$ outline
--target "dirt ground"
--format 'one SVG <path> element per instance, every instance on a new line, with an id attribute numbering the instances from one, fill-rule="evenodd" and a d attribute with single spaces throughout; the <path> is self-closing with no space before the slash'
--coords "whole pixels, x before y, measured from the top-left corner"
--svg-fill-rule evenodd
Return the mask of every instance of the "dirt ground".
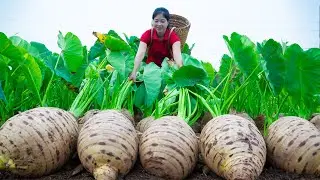
<path id="1" fill-rule="evenodd" d="M 75 176 L 71 176 L 74 169 L 80 162 L 78 159 L 70 161 L 67 165 L 65 165 L 62 169 L 55 173 L 41 178 L 37 178 L 36 180 L 64 180 L 68 179 L 73 180 L 94 180 L 90 173 L 86 172 L 85 170 Z M 291 173 L 287 173 L 277 169 L 273 169 L 272 167 L 266 165 L 264 170 L 258 179 L 259 180 L 320 180 L 320 177 L 316 177 L 311 175 L 300 175 Z M 119 180 L 162 180 L 164 179 L 153 176 L 149 174 L 142 168 L 141 164 L 137 161 L 134 168 L 130 172 L 127 176 L 119 178 Z M 202 167 L 200 164 L 194 169 L 193 173 L 185 180 L 224 180 L 212 172 L 205 174 L 202 171 Z M 0 179 L 6 179 L 10 180 L 19 179 L 24 179 L 22 178 L 18 178 L 8 173 L 4 172 L 0 172 Z"/>

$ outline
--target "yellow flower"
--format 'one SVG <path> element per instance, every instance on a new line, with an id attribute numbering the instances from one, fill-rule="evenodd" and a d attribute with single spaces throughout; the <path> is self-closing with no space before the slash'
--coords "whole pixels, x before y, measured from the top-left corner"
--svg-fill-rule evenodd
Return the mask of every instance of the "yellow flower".
<path id="1" fill-rule="evenodd" d="M 101 43 L 105 43 L 106 37 L 107 36 L 103 34 L 98 32 L 93 32 L 93 35 L 96 36 Z"/>
<path id="2" fill-rule="evenodd" d="M 112 67 L 109 63 L 108 65 L 105 66 L 107 67 L 105 67 L 107 71 L 113 72 L 114 70 L 113 65 Z"/>

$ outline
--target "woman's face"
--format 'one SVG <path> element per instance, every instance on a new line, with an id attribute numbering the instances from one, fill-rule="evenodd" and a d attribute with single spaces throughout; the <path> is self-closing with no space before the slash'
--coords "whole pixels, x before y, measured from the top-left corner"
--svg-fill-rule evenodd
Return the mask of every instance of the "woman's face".
<path id="1" fill-rule="evenodd" d="M 163 15 L 164 14 L 159 14 L 153 19 L 152 24 L 153 28 L 155 28 L 158 33 L 158 34 L 162 35 L 164 34 L 166 30 L 168 25 L 168 21 L 166 19 Z"/>

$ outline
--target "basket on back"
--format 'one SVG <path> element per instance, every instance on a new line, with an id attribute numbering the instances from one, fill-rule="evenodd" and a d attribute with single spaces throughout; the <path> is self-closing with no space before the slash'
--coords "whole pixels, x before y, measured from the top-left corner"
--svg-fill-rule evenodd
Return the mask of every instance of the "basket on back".
<path id="1" fill-rule="evenodd" d="M 170 28 L 175 27 L 174 31 L 176 32 L 180 39 L 181 45 L 181 49 L 182 49 L 186 41 L 191 24 L 190 23 L 185 17 L 178 15 L 174 14 L 170 14 L 169 27 Z"/>

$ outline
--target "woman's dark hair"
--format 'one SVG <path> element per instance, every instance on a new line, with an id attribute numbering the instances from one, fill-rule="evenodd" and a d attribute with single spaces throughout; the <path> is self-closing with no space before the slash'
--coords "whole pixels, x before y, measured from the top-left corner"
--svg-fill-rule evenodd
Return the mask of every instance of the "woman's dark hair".
<path id="1" fill-rule="evenodd" d="M 168 22 L 170 18 L 170 16 L 169 12 L 166 8 L 162 7 L 158 7 L 160 8 L 156 8 L 153 13 L 152 18 L 153 20 L 157 15 L 161 14 L 165 17 Z"/>

